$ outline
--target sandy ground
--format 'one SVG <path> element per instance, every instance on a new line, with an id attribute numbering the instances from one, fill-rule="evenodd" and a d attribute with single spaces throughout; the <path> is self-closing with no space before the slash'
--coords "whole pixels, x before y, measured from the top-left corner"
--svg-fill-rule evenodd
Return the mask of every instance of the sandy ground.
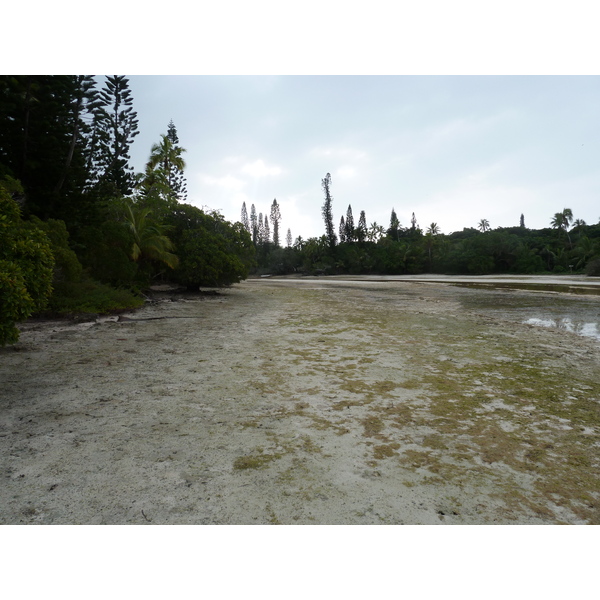
<path id="1" fill-rule="evenodd" d="M 129 315 L 78 321 L 31 321 L 23 324 L 20 343 L 0 350 L 0 524 L 600 524 L 600 341 L 562 329 L 525 325 L 522 314 L 535 305 L 562 306 L 600 318 L 600 297 L 503 290 L 483 292 L 432 281 L 322 278 L 249 280 L 213 296 L 157 294 L 156 301 Z"/>

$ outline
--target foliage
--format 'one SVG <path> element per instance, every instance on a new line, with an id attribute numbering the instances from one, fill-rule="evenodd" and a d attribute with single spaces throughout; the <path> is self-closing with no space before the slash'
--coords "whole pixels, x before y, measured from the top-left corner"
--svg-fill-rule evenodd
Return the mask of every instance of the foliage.
<path id="1" fill-rule="evenodd" d="M 172 237 L 178 250 L 180 258 L 179 265 L 170 276 L 175 281 L 191 289 L 197 289 L 201 286 L 221 286 L 239 282 L 247 277 L 250 269 L 254 266 L 255 249 L 249 234 L 241 223 L 231 224 L 217 213 L 208 214 L 192 205 L 180 204 L 170 218 L 169 223 L 173 230 Z"/>
<path id="2" fill-rule="evenodd" d="M 83 269 L 81 264 L 74 251 L 69 247 L 69 235 L 64 221 L 52 219 L 46 221 L 42 221 L 33 215 L 28 228 L 34 227 L 44 231 L 48 237 L 51 246 L 51 250 L 55 260 L 53 278 L 53 286 L 62 281 L 75 282 L 81 279 Z"/>
<path id="3" fill-rule="evenodd" d="M 0 345 L 17 342 L 19 335 L 15 323 L 24 320 L 31 314 L 44 308 L 52 291 L 52 278 L 54 262 L 48 238 L 44 232 L 34 226 L 27 226 L 21 219 L 19 207 L 4 188 L 0 184 Z"/>
<path id="4" fill-rule="evenodd" d="M 119 310 L 138 308 L 144 304 L 144 299 L 130 290 L 124 289 L 116 289 L 111 286 L 93 280 L 85 276 L 79 281 L 64 281 L 57 283 L 44 314 L 61 315 L 76 313 L 108 313 Z"/>
<path id="5" fill-rule="evenodd" d="M 187 198 L 187 183 L 184 174 L 185 164 L 172 164 L 169 169 L 169 174 L 168 178 L 170 187 L 177 201 L 182 202 L 186 202 Z M 167 136 L 171 143 L 176 154 L 180 155 L 184 150 L 178 146 L 179 140 L 176 128 L 172 120 L 170 120 L 168 127 Z"/>
<path id="6" fill-rule="evenodd" d="M 548 272 L 560 273 L 583 272 L 588 264 L 600 255 L 600 224 L 589 226 L 580 220 L 573 230 L 577 234 L 571 236 L 572 246 L 566 236 L 558 237 L 554 229 L 531 230 L 521 226 L 482 231 L 471 227 L 444 236 L 437 223 L 431 223 L 425 235 L 416 225 L 416 219 L 410 219 L 415 228 L 401 228 L 394 211 L 386 236 L 382 235 L 382 228 L 374 224 L 369 228 L 364 242 L 349 242 L 340 236 L 340 243 L 332 250 L 326 236 L 297 241 L 292 250 L 295 255 L 286 261 L 288 272 L 297 271 L 314 274 L 352 273 L 413 274 L 427 272 L 481 275 L 487 274 L 518 273 L 534 274 Z M 260 273 L 278 273 L 282 270 L 271 258 L 272 249 L 265 247 L 257 255 Z"/>
<path id="7" fill-rule="evenodd" d="M 585 271 L 588 276 L 595 276 L 600 277 L 600 258 L 597 258 L 590 261 L 587 265 Z"/>
<path id="8" fill-rule="evenodd" d="M 97 107 L 98 141 L 98 161 L 101 171 L 100 180 L 114 185 L 120 194 L 127 195 L 131 193 L 134 183 L 132 169 L 128 166 L 129 156 L 129 148 L 135 136 L 139 134 L 138 127 L 137 113 L 133 110 L 133 101 L 127 77 L 114 75 L 107 77 L 106 83 L 100 94 L 101 104 Z"/>
<path id="9" fill-rule="evenodd" d="M 141 263 L 151 261 L 162 262 L 172 269 L 176 268 L 179 262 L 178 257 L 170 251 L 175 247 L 170 239 L 164 234 L 162 226 L 151 218 L 152 209 L 144 208 L 126 201 L 125 206 L 125 222 L 132 235 L 132 243 L 130 251 L 130 256 L 133 261 Z"/>
<path id="10" fill-rule="evenodd" d="M 130 250 L 134 242 L 132 233 L 123 222 L 113 218 L 107 220 L 97 227 L 87 227 L 81 235 L 82 243 L 82 249 L 80 254 L 83 266 L 93 278 L 103 283 L 117 287 L 124 286 L 142 287 L 142 283 L 138 280 L 139 265 L 130 259 Z"/>

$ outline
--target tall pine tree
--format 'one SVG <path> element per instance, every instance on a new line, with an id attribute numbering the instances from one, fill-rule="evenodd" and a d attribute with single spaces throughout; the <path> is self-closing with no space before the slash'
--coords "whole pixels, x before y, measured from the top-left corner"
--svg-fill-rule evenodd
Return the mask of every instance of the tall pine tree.
<path id="1" fill-rule="evenodd" d="M 81 190 L 85 176 L 82 158 L 82 141 L 80 134 L 86 101 L 87 88 L 82 89 L 83 79 L 76 76 L 26 76 L 0 76 L 0 176 L 8 175 L 21 181 L 25 192 L 25 210 L 43 219 L 70 216 L 64 206 L 65 196 L 71 196 Z"/>
<path id="2" fill-rule="evenodd" d="M 131 194 L 135 182 L 132 169 L 129 165 L 129 148 L 134 138 L 138 133 L 138 123 L 137 114 L 133 109 L 133 101 L 128 79 L 124 76 L 108 76 L 106 83 L 100 94 L 102 105 L 99 110 L 98 129 L 98 137 L 99 161 L 101 173 L 100 178 L 101 182 L 113 185 L 116 192 L 125 195 Z"/>
<path id="3" fill-rule="evenodd" d="M 276 247 L 280 246 L 279 226 L 280 228 L 281 214 L 280 209 L 276 199 L 274 199 L 271 208 L 270 216 L 271 218 L 271 223 L 273 227 L 273 242 Z"/>
<path id="4" fill-rule="evenodd" d="M 174 164 L 171 164 L 168 175 L 169 186 L 173 191 L 178 201 L 184 204 L 187 200 L 187 183 L 183 169 Z M 174 149 L 180 149 L 179 143 L 179 139 L 177 134 L 177 130 L 172 120 L 170 120 L 167 133 L 167 137 L 170 141 Z"/>
<path id="5" fill-rule="evenodd" d="M 358 225 L 356 229 L 356 238 L 359 242 L 363 242 L 366 238 L 367 234 L 367 224 L 366 217 L 364 209 L 360 214 Z"/>
<path id="6" fill-rule="evenodd" d="M 331 185 L 331 176 L 328 172 L 322 182 L 322 187 L 325 194 L 325 200 L 322 209 L 322 214 L 325 224 L 327 241 L 330 248 L 333 249 L 337 243 L 337 239 L 333 223 L 332 203 L 332 199 L 330 191 Z"/>
<path id="7" fill-rule="evenodd" d="M 339 237 L 340 243 L 345 243 L 346 241 L 346 228 L 344 218 L 345 217 L 341 216 L 338 232 L 339 233 Z"/>
<path id="8" fill-rule="evenodd" d="M 347 210 L 345 224 L 345 240 L 348 242 L 353 242 L 356 236 L 353 215 L 351 205 L 349 205 Z"/>
<path id="9" fill-rule="evenodd" d="M 390 226 L 387 231 L 387 235 L 391 238 L 397 240 L 399 239 L 399 235 L 400 223 L 394 208 L 392 208 L 390 220 Z"/>
<path id="10" fill-rule="evenodd" d="M 256 245 L 258 242 L 258 237 L 259 233 L 257 216 L 256 209 L 254 204 L 251 204 L 250 219 L 251 232 L 252 242 Z"/>
<path id="11" fill-rule="evenodd" d="M 241 222 L 244 228 L 247 232 L 251 234 L 252 233 L 249 219 L 248 215 L 245 200 L 242 205 L 241 214 Z"/>

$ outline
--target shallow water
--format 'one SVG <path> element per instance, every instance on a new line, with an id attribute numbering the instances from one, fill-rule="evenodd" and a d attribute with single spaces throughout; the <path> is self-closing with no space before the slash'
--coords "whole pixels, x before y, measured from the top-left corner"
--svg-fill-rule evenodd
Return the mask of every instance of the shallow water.
<path id="1" fill-rule="evenodd" d="M 531 318 L 523 322 L 529 324 L 568 330 L 566 331 L 574 332 L 585 337 L 590 337 L 600 341 L 600 330 L 598 322 L 591 322 L 573 321 L 569 318 L 551 319 Z"/>
<path id="2" fill-rule="evenodd" d="M 560 329 L 600 341 L 600 298 L 570 294 L 534 293 L 528 293 L 524 291 L 507 291 L 496 289 L 483 290 L 470 288 L 465 294 L 461 294 L 460 301 L 465 308 L 486 311 L 497 311 L 514 321 L 537 326 Z"/>

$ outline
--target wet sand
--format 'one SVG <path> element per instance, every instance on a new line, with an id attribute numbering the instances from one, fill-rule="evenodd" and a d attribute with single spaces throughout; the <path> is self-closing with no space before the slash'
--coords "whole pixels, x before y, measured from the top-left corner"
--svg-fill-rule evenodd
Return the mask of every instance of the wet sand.
<path id="1" fill-rule="evenodd" d="M 50 321 L 24 323 L 20 343 L 0 351 L 0 477 L 0 523 L 75 524 L 506 524 L 600 523 L 600 382 L 600 343 L 566 329 L 526 325 L 514 304 L 567 302 L 587 315 L 600 308 L 600 297 L 518 290 L 480 291 L 426 278 L 394 281 L 378 278 L 268 279 L 246 281 L 214 296 L 158 294 L 155 302 L 129 315 L 78 322 Z M 488 293 L 493 307 L 482 305 L 474 296 Z"/>

